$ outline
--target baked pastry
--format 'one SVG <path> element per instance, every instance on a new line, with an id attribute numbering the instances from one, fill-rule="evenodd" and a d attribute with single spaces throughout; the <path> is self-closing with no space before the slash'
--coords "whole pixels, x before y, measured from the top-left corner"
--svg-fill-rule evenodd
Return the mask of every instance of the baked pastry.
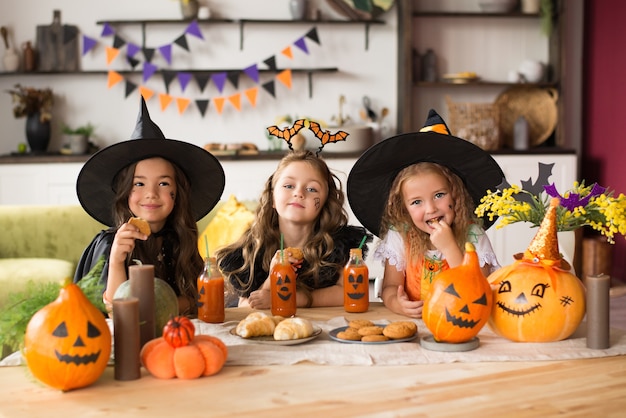
<path id="1" fill-rule="evenodd" d="M 380 334 L 375 334 L 377 335 L 368 335 L 362 336 L 361 341 L 364 342 L 379 342 L 386 341 L 390 340 L 390 338 L 384 335 Z"/>
<path id="2" fill-rule="evenodd" d="M 131 217 L 128 221 L 128 223 L 133 225 L 137 227 L 141 233 L 142 233 L 148 236 L 151 234 L 151 230 L 148 222 L 145 220 L 141 218 L 137 217 Z"/>
<path id="3" fill-rule="evenodd" d="M 375 335 L 382 335 L 383 333 L 383 327 L 374 325 L 375 326 L 368 326 L 362 327 L 358 329 L 358 333 L 362 336 Z"/>
<path id="4" fill-rule="evenodd" d="M 397 321 L 391 323 L 384 327 L 383 332 L 384 335 L 392 339 L 400 339 L 412 337 L 417 331 L 417 326 L 414 322 L 408 321 Z"/>
<path id="5" fill-rule="evenodd" d="M 235 330 L 236 334 L 243 338 L 249 338 L 263 336 L 273 336 L 276 325 L 273 317 L 263 312 L 254 312 L 249 314 L 246 318 L 239 322 Z"/>
<path id="6" fill-rule="evenodd" d="M 294 258 L 298 260 L 302 260 L 304 257 L 303 252 L 300 248 L 294 247 L 288 247 L 284 249 L 285 254 L 288 255 L 290 254 L 292 258 Z"/>
<path id="7" fill-rule="evenodd" d="M 358 329 L 364 327 L 370 326 L 374 326 L 375 325 L 372 321 L 368 320 L 360 319 L 355 319 L 357 320 L 353 320 L 349 321 L 349 324 L 348 324 L 350 328 Z"/>
<path id="8" fill-rule="evenodd" d="M 273 335 L 275 340 L 292 340 L 310 337 L 313 333 L 313 328 L 311 322 L 307 319 L 296 317 L 291 317 L 279 322 L 276 326 Z"/>
<path id="9" fill-rule="evenodd" d="M 345 340 L 356 341 L 360 341 L 362 337 L 358 332 L 358 330 L 354 328 L 349 327 L 342 331 L 338 332 L 337 334 L 337 338 Z"/>

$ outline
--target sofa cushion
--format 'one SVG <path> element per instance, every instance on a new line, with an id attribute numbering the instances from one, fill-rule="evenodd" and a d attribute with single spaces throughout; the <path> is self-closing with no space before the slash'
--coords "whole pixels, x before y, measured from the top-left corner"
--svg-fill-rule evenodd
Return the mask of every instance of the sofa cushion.
<path id="1" fill-rule="evenodd" d="M 28 281 L 46 281 L 44 282 L 56 281 L 61 282 L 68 277 L 73 278 L 75 268 L 74 264 L 68 261 L 58 259 L 40 258 L 2 258 L 0 261 L 0 294 L 0 309 L 4 306 L 9 294 L 16 293 L 24 290 Z"/>

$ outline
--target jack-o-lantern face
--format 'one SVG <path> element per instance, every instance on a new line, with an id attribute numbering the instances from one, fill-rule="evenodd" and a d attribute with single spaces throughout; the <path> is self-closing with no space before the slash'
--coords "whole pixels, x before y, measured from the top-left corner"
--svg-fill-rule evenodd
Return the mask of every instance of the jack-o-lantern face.
<path id="1" fill-rule="evenodd" d="M 432 333 L 435 340 L 439 342 L 454 343 L 466 342 L 474 338 L 487 322 L 492 309 L 493 297 L 490 286 L 480 269 L 474 247 L 470 244 L 466 244 L 466 253 L 462 265 L 443 271 L 435 277 L 431 285 L 428 297 L 424 300 L 423 311 L 423 319 L 425 324 Z"/>
<path id="2" fill-rule="evenodd" d="M 295 280 L 293 279 L 288 274 L 278 278 L 276 282 L 276 290 L 279 298 L 283 300 L 283 301 L 287 301 L 291 298 L 293 294 L 293 290 L 295 286 Z"/>
<path id="3" fill-rule="evenodd" d="M 111 334 L 103 315 L 95 306 L 90 303 L 76 284 L 69 284 L 62 288 L 57 299 L 37 312 L 31 319 L 26 329 L 24 353 L 28 366 L 34 376 L 48 385 L 65 391 L 87 386 L 96 381 L 105 369 L 109 359 L 111 348 Z"/>
<path id="4" fill-rule="evenodd" d="M 347 284 L 348 288 L 346 294 L 349 299 L 355 300 L 359 300 L 365 297 L 368 289 L 369 283 L 367 279 L 361 274 L 348 274 L 347 280 Z"/>
<path id="5" fill-rule="evenodd" d="M 552 268 L 549 274 L 543 267 L 520 261 L 498 270 L 490 275 L 489 280 L 494 286 L 494 304 L 489 326 L 498 334 L 513 341 L 536 342 L 559 341 L 568 337 L 576 330 L 585 313 L 585 303 L 584 288 L 577 277 L 568 272 Z"/>

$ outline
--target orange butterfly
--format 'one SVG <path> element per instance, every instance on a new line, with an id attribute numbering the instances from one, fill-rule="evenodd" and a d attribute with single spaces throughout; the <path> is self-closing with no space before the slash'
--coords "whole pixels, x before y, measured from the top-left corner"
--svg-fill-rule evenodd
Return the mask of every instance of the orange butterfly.
<path id="1" fill-rule="evenodd" d="M 309 121 L 309 128 L 321 142 L 321 146 L 318 151 L 318 154 L 326 144 L 341 141 L 345 141 L 349 134 L 346 132 L 340 130 L 333 134 L 331 134 L 329 130 L 322 130 L 318 122 Z"/>
<path id="2" fill-rule="evenodd" d="M 274 125 L 267 128 L 269 134 L 276 137 L 284 139 L 288 143 L 290 150 L 292 147 L 291 138 L 297 134 L 300 130 L 304 128 L 305 119 L 297 119 L 291 127 L 283 129 L 280 129 L 278 126 Z"/>

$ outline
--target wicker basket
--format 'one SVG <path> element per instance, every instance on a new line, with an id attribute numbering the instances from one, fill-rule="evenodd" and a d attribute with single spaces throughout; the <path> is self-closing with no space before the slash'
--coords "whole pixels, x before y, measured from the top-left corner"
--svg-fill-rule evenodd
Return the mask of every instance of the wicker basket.
<path id="1" fill-rule="evenodd" d="M 499 107 L 492 103 L 473 103 L 453 102 L 448 96 L 446 98 L 449 115 L 448 124 L 452 134 L 468 141 L 487 151 L 491 151 L 499 149 L 501 145 L 501 139 L 499 119 Z"/>

